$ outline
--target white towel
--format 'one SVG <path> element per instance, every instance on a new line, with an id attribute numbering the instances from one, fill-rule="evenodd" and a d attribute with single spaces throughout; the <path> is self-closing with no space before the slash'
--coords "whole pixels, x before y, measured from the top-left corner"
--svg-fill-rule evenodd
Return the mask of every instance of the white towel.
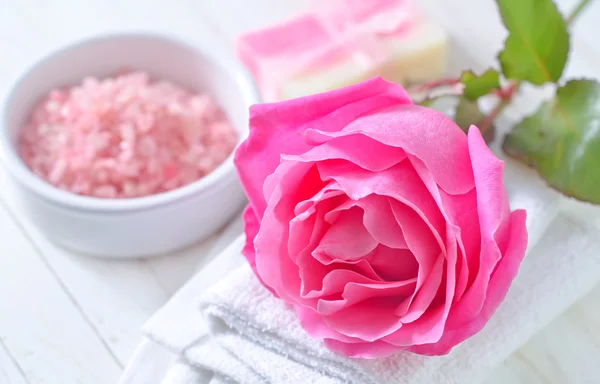
<path id="1" fill-rule="evenodd" d="M 163 384 L 286 383 L 336 384 L 343 383 L 425 383 L 464 384 L 481 382 L 491 370 L 559 314 L 592 289 L 600 279 L 600 241 L 597 229 L 578 214 L 573 214 L 573 204 L 546 187 L 533 173 L 509 165 L 506 169 L 506 182 L 512 208 L 525 208 L 528 212 L 529 247 L 524 262 L 505 300 L 483 331 L 455 348 L 449 355 L 431 358 L 402 352 L 388 359 L 354 360 L 336 355 L 323 347 L 320 341 L 312 339 L 301 328 L 293 312 L 267 292 L 254 277 L 239 253 L 244 239 L 240 237 L 203 269 L 178 292 L 169 303 L 150 319 L 143 328 L 148 341 L 142 345 L 121 379 L 122 384 Z M 219 242 L 221 247 L 240 232 L 239 220 L 227 231 Z M 219 282 L 207 291 L 207 286 Z"/>

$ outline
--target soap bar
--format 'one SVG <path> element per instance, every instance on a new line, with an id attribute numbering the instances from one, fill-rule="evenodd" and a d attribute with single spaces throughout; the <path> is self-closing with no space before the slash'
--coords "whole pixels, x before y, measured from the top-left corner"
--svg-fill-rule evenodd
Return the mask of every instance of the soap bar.
<path id="1" fill-rule="evenodd" d="M 416 7 L 413 0 L 330 0 L 326 2 L 319 2 L 320 6 L 293 19 L 265 29 L 249 32 L 240 36 L 237 42 L 237 54 L 253 75 L 259 86 L 265 102 L 285 100 L 340 88 L 376 76 L 405 85 L 423 82 L 439 77 L 446 71 L 448 36 L 441 27 L 424 17 Z"/>

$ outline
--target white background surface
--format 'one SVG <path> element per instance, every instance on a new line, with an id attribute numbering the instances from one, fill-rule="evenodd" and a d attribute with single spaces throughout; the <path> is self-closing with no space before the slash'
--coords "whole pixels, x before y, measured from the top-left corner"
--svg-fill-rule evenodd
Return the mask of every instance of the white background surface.
<path id="1" fill-rule="evenodd" d="M 31 383 L 90 384 L 115 382 L 140 338 L 139 326 L 188 279 L 211 247 L 214 238 L 187 250 L 150 260 L 119 262 L 89 258 L 70 253 L 52 245 L 14 208 L 0 184 L 0 383 Z M 292 14 L 309 0 L 162 0 L 61 0 L 0 0 L 0 98 L 5 95 L 9 83 L 28 65 L 40 56 L 65 43 L 106 31 L 133 30 L 163 31 L 190 39 L 219 41 L 224 50 L 231 49 L 231 41 L 237 33 Z M 490 376 L 489 383 L 598 383 L 597 366 L 600 360 L 600 292 L 598 288 L 530 341 Z M 451 34 L 453 50 L 451 67 L 480 69 L 491 63 L 505 36 L 492 0 L 417 0 L 428 13 L 443 24 Z M 568 74 L 574 76 L 600 77 L 600 4 L 595 2 L 575 27 Z M 530 110 L 533 102 L 522 97 L 519 106 L 507 112 L 511 116 Z M 561 9 L 569 9 L 576 0 L 561 0 Z"/>

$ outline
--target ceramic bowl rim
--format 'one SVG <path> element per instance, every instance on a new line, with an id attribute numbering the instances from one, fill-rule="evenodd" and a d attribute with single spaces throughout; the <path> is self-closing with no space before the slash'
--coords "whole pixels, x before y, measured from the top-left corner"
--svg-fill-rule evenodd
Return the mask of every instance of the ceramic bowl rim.
<path id="1" fill-rule="evenodd" d="M 233 58 L 218 50 L 196 42 L 192 43 L 181 38 L 150 32 L 129 32 L 127 33 L 109 33 L 81 40 L 61 47 L 43 56 L 21 73 L 10 87 L 4 104 L 0 111 L 0 156 L 5 163 L 7 171 L 20 183 L 40 197 L 57 205 L 87 211 L 110 213 L 153 209 L 175 201 L 203 194 L 225 182 L 227 178 L 237 177 L 233 162 L 234 153 L 230 154 L 225 161 L 209 174 L 201 179 L 179 188 L 158 194 L 141 197 L 122 199 L 109 199 L 78 195 L 58 188 L 41 179 L 28 168 L 18 154 L 8 135 L 7 122 L 7 111 L 14 102 L 14 97 L 27 78 L 57 56 L 97 42 L 127 38 L 138 38 L 159 40 L 185 48 L 212 61 L 229 74 L 238 87 L 247 108 L 260 102 L 260 96 L 252 78 L 243 66 Z M 246 137 L 240 136 L 238 145 Z"/>

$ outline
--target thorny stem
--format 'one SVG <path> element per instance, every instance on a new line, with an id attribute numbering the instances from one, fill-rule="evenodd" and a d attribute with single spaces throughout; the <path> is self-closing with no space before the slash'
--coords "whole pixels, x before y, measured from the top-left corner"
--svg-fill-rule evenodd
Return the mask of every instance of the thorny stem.
<path id="1" fill-rule="evenodd" d="M 456 85 L 460 83 L 460 79 L 454 78 L 446 78 L 442 79 L 439 79 L 426 83 L 417 86 L 411 89 L 411 92 L 415 92 L 415 93 L 427 91 L 440 87 L 445 86 L 452 86 Z"/>
<path id="2" fill-rule="evenodd" d="M 491 127 L 493 121 L 510 103 L 513 97 L 520 86 L 520 82 L 516 81 L 512 81 L 497 93 L 501 100 L 498 103 L 486 118 L 485 117 L 479 128 L 484 132 Z M 566 21 L 569 26 L 574 22 L 581 13 L 593 0 L 580 0 L 571 13 L 567 16 Z"/>
<path id="3" fill-rule="evenodd" d="M 510 103 L 514 94 L 515 94 L 518 89 L 520 84 L 517 82 L 512 82 L 512 84 L 507 87 L 503 89 L 498 93 L 500 100 L 496 105 L 493 110 L 478 123 L 478 127 L 484 136 L 485 138 L 485 133 L 492 128 L 493 122 L 496 118 Z M 503 94 L 506 89 L 507 92 Z"/>
<path id="4" fill-rule="evenodd" d="M 499 97 L 499 101 L 489 114 L 479 123 L 479 127 L 482 132 L 487 132 L 492 126 L 494 120 L 510 103 L 513 97 L 517 92 L 520 86 L 520 82 L 515 80 L 511 80 L 503 88 L 496 90 L 495 94 Z M 460 84 L 460 79 L 456 78 L 445 78 L 422 84 L 410 90 L 409 93 L 430 91 L 439 87 L 446 86 L 454 86 Z M 565 19 L 569 26 L 578 18 L 583 10 L 592 3 L 592 0 L 580 0 L 578 3 Z"/>
<path id="5" fill-rule="evenodd" d="M 567 17 L 566 20 L 567 24 L 571 24 L 580 14 L 587 6 L 591 4 L 592 0 L 580 0 L 579 2 Z"/>

